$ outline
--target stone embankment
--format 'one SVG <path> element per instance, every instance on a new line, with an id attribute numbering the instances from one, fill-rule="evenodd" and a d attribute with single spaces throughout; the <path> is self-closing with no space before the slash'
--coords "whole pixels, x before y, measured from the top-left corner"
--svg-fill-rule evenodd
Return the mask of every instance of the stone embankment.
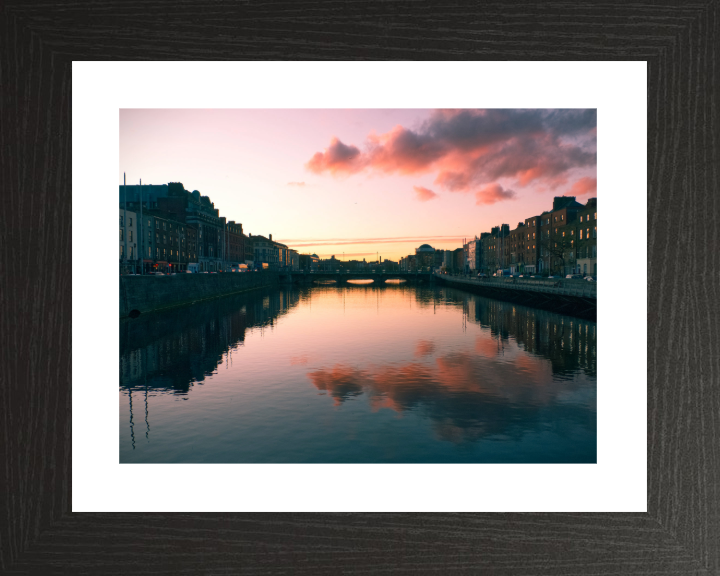
<path id="1" fill-rule="evenodd" d="M 597 313 L 597 284 L 582 280 L 561 279 L 489 278 L 482 279 L 459 276 L 437 275 L 437 279 L 445 284 L 485 296 L 497 299 L 596 321 Z"/>
<path id="2" fill-rule="evenodd" d="M 279 273 L 265 272 L 199 274 L 183 274 L 159 276 L 136 276 L 130 275 L 120 276 L 120 318 L 139 314 L 193 304 L 202 301 L 265 287 L 274 287 L 286 280 Z"/>

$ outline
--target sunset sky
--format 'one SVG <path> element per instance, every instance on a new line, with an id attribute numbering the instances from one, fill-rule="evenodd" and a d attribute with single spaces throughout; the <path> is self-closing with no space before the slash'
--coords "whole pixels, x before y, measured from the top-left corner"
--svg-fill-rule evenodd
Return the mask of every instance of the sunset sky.
<path id="1" fill-rule="evenodd" d="M 425 242 L 441 250 L 461 247 L 463 241 L 504 222 L 513 229 L 518 222 L 551 208 L 553 196 L 574 195 L 581 203 L 596 195 L 596 152 L 597 118 L 595 110 L 426 110 L 404 109 L 196 110 L 121 109 L 119 184 L 126 172 L 128 184 L 182 182 L 186 189 L 210 196 L 221 216 L 243 223 L 243 232 L 268 236 L 300 251 L 326 257 L 375 260 L 376 254 L 393 261 L 412 253 Z"/>

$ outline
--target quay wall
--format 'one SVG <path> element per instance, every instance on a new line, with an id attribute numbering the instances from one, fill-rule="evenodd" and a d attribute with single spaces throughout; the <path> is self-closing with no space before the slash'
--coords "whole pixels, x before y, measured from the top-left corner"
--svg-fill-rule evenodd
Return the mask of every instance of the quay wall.
<path id="1" fill-rule="evenodd" d="M 202 301 L 265 287 L 276 287 L 290 279 L 278 273 L 265 271 L 260 272 L 204 274 L 183 274 L 160 276 L 148 275 L 144 276 L 128 275 L 120 276 L 120 318 L 127 317 L 134 311 L 144 313 L 193 304 Z"/>
<path id="2" fill-rule="evenodd" d="M 597 300 L 596 285 L 589 286 L 582 281 L 557 281 L 518 282 L 510 279 L 485 279 L 465 278 L 438 274 L 437 278 L 441 283 L 487 297 L 577 317 L 596 322 L 597 314 Z"/>

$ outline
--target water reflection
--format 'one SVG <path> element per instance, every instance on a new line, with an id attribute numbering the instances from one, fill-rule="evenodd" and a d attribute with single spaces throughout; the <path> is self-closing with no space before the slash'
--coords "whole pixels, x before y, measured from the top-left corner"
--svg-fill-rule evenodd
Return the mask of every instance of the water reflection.
<path id="1" fill-rule="evenodd" d="M 484 298 L 445 287 L 357 284 L 255 292 L 122 322 L 120 374 L 121 396 L 121 461 L 295 462 L 512 462 L 595 462 L 596 454 L 596 323 Z M 138 431 L 138 402 L 144 413 L 143 432 Z"/>
<path id="2" fill-rule="evenodd" d="M 187 394 L 194 385 L 203 383 L 207 377 L 215 373 L 225 357 L 231 366 L 233 351 L 244 345 L 246 331 L 253 328 L 272 329 L 279 318 L 300 302 L 300 293 L 280 290 L 266 294 L 241 295 L 199 304 L 170 313 L 144 315 L 137 319 L 122 321 L 120 327 L 121 333 L 120 380 L 122 388 L 135 390 L 148 388 L 172 392 L 178 394 Z"/>

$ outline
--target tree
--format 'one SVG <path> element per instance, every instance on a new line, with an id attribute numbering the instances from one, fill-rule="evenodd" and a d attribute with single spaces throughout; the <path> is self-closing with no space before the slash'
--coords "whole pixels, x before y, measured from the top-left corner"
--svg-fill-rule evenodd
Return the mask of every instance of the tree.
<path id="1" fill-rule="evenodd" d="M 541 259 L 544 255 L 549 258 L 549 270 L 551 274 L 554 267 L 559 261 L 563 274 L 566 273 L 566 264 L 568 260 L 573 261 L 573 252 L 575 248 L 574 242 L 575 238 L 574 234 L 570 234 L 572 229 L 563 226 L 564 237 L 561 232 L 554 236 L 550 235 L 540 238 Z"/>

